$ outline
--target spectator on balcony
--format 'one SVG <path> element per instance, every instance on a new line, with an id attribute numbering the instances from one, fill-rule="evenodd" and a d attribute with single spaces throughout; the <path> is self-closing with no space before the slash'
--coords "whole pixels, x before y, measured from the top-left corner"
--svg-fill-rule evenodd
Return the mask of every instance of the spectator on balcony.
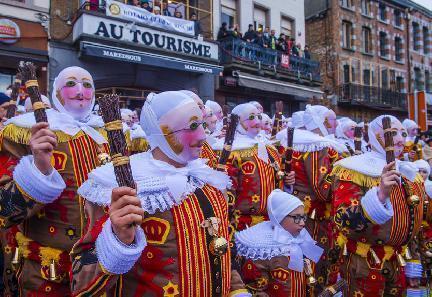
<path id="1" fill-rule="evenodd" d="M 277 48 L 278 50 L 284 52 L 282 53 L 287 53 L 287 46 L 286 37 L 284 33 L 281 33 L 277 43 Z"/>
<path id="2" fill-rule="evenodd" d="M 295 42 L 294 38 L 287 37 L 287 48 L 288 54 L 292 54 L 292 50 L 293 46 L 295 43 Z"/>
<path id="3" fill-rule="evenodd" d="M 257 35 L 252 24 L 249 24 L 248 30 L 244 35 L 244 40 L 248 42 L 254 42 L 255 38 L 256 40 Z"/>
<path id="4" fill-rule="evenodd" d="M 176 9 L 174 16 L 176 18 L 184 19 L 183 18 L 183 16 L 181 12 L 177 10 Z"/>
<path id="5" fill-rule="evenodd" d="M 234 26 L 230 28 L 229 33 L 232 37 L 236 38 L 240 38 L 241 40 L 242 36 L 242 33 L 238 30 L 239 26 L 238 24 L 234 24 Z"/>
<path id="6" fill-rule="evenodd" d="M 141 7 L 140 0 L 131 0 L 130 2 L 129 0 L 129 5 L 140 7 Z"/>
<path id="7" fill-rule="evenodd" d="M 152 12 L 152 8 L 150 6 L 149 2 L 146 0 L 141 0 L 141 8 L 145 9 L 150 12 Z"/>
<path id="8" fill-rule="evenodd" d="M 257 36 L 254 41 L 254 43 L 260 45 L 258 46 L 264 47 L 266 46 L 266 42 L 262 31 L 258 29 Z"/>
<path id="9" fill-rule="evenodd" d="M 310 54 L 308 45 L 305 45 L 304 50 L 303 58 L 304 56 L 304 58 L 309 60 L 311 59 L 311 55 Z"/>
<path id="10" fill-rule="evenodd" d="M 171 14 L 168 9 L 167 3 L 163 2 L 162 3 L 162 15 L 165 16 L 171 16 Z"/>
<path id="11" fill-rule="evenodd" d="M 219 41 L 224 39 L 229 36 L 229 34 L 227 28 L 227 23 L 225 22 L 223 22 L 221 27 L 220 28 L 218 32 L 217 39 Z"/>
<path id="12" fill-rule="evenodd" d="M 153 11 L 154 14 L 157 15 L 161 15 L 161 10 L 159 6 L 154 6 Z"/>
<path id="13" fill-rule="evenodd" d="M 300 51 L 299 44 L 297 44 L 296 46 L 295 41 L 293 41 L 293 46 L 291 52 L 291 54 L 294 56 L 298 56 L 296 57 L 300 56 Z"/>
<path id="14" fill-rule="evenodd" d="M 263 32 L 264 43 L 264 47 L 268 47 L 268 44 L 270 40 L 270 28 L 268 27 L 266 27 L 264 33 Z"/>
<path id="15" fill-rule="evenodd" d="M 276 34 L 275 30 L 271 30 L 271 31 L 268 43 L 268 47 L 274 50 L 276 50 L 277 45 L 278 41 L 275 35 Z"/>
<path id="16" fill-rule="evenodd" d="M 192 13 L 191 16 L 190 20 L 194 22 L 195 37 L 196 36 L 197 36 L 201 34 L 202 30 L 200 22 L 197 17 L 197 15 L 196 13 Z"/>

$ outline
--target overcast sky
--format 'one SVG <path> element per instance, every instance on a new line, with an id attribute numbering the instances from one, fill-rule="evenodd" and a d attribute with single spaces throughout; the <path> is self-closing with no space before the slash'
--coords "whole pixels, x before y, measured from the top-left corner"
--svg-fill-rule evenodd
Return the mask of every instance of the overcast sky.
<path id="1" fill-rule="evenodd" d="M 413 1 L 418 3 L 427 8 L 430 10 L 432 10 L 432 0 L 413 0 Z"/>

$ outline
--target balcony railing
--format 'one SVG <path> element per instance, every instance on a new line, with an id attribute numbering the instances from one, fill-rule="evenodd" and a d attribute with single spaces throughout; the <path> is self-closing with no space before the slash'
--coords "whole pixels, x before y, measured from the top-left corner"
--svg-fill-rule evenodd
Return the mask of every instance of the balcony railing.
<path id="1" fill-rule="evenodd" d="M 228 38 L 227 39 L 220 41 L 220 58 L 221 64 L 230 64 L 234 62 L 239 62 L 255 66 L 260 70 L 271 70 L 275 72 L 286 72 L 299 79 L 321 81 L 320 74 L 320 67 L 319 62 L 291 55 L 286 55 L 279 51 L 263 47 L 257 44 L 244 41 L 240 39 Z"/>
<path id="2" fill-rule="evenodd" d="M 371 86 L 349 83 L 347 83 L 339 86 L 339 99 L 338 99 L 340 103 L 348 103 L 355 104 L 389 108 L 406 109 L 407 107 L 407 94 L 387 89 Z"/>

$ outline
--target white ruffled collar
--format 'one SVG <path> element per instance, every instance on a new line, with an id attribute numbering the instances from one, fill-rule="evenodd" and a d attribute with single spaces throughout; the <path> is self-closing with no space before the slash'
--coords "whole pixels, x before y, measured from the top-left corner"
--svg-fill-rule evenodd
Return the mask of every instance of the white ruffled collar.
<path id="1" fill-rule="evenodd" d="M 372 151 L 342 159 L 336 162 L 333 166 L 340 166 L 350 170 L 352 170 L 368 176 L 376 178 L 382 176 L 382 171 L 386 164 L 385 156 L 375 151 Z M 414 181 L 418 171 L 416 167 L 412 162 L 408 162 L 396 160 L 396 167 L 399 172 L 404 176 L 411 181 Z"/>
<path id="2" fill-rule="evenodd" d="M 134 179 L 137 185 L 137 195 L 141 202 L 143 209 L 148 213 L 153 214 L 157 211 L 162 212 L 168 210 L 174 206 L 179 205 L 191 194 L 198 188 L 202 188 L 206 183 L 220 190 L 224 190 L 231 185 L 230 179 L 226 174 L 214 170 L 207 166 L 202 158 L 189 162 L 184 168 L 177 168 L 165 162 L 154 159 L 150 151 L 133 155 L 129 158 Z M 78 189 L 78 193 L 86 199 L 96 204 L 105 206 L 111 204 L 111 195 L 112 189 L 118 187 L 115 177 L 112 163 L 109 163 L 94 170 L 90 173 L 87 181 Z"/>
<path id="3" fill-rule="evenodd" d="M 236 246 L 238 254 L 248 259 L 255 260 L 267 260 L 279 256 L 289 256 L 290 260 L 288 268 L 298 271 L 303 271 L 303 255 L 315 262 L 320 259 L 323 249 L 316 245 L 316 243 L 304 228 L 297 237 L 293 237 L 290 233 L 278 226 L 274 226 L 272 222 L 266 221 L 244 230 L 235 233 Z"/>
<path id="4" fill-rule="evenodd" d="M 294 150 L 300 152 L 313 152 L 322 150 L 322 149 L 331 147 L 340 153 L 347 151 L 346 146 L 342 145 L 335 140 L 327 137 L 324 137 L 310 131 L 302 129 L 294 129 L 293 148 Z M 284 129 L 277 134 L 276 138 L 279 139 L 281 144 L 286 147 L 287 145 L 287 131 L 288 130 Z"/>
<path id="5" fill-rule="evenodd" d="M 256 146 L 258 147 L 258 157 L 262 160 L 267 163 L 269 160 L 268 154 L 266 146 L 269 144 L 268 141 L 260 137 L 253 138 L 238 132 L 235 135 L 232 147 L 232 151 L 248 149 L 252 148 Z M 218 151 L 222 151 L 223 149 L 225 139 L 224 138 L 218 139 L 211 145 L 213 150 Z"/>
<path id="6" fill-rule="evenodd" d="M 82 131 L 92 138 L 95 141 L 99 144 L 105 143 L 107 142 L 103 136 L 99 132 L 94 129 L 104 127 L 104 123 L 101 117 L 93 114 L 91 114 L 86 122 L 77 121 L 70 115 L 66 113 L 62 113 L 54 109 L 47 109 L 46 112 L 48 119 L 49 125 L 51 130 L 56 131 L 61 131 L 71 136 L 75 136 L 78 132 Z M 19 127 L 30 129 L 36 123 L 35 121 L 34 112 L 28 113 L 13 117 L 5 122 L 5 125 L 12 124 Z"/>

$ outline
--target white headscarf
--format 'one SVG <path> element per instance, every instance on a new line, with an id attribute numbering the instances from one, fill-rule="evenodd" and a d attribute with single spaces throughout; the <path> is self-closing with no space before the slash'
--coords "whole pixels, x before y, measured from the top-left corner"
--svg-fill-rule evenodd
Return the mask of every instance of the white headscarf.
<path id="1" fill-rule="evenodd" d="M 222 109 L 220 105 L 216 102 L 211 100 L 207 100 L 205 104 L 205 106 L 210 107 L 208 108 L 212 109 L 213 113 L 215 113 L 215 114 L 221 111 L 222 111 Z"/>
<path id="2" fill-rule="evenodd" d="M 292 121 L 292 127 L 298 129 L 296 128 L 300 128 L 304 127 L 304 123 L 303 119 L 305 111 L 297 111 L 292 114 L 292 118 L 291 123 Z"/>
<path id="3" fill-rule="evenodd" d="M 319 105 L 308 105 L 305 110 L 303 118 L 304 124 L 307 130 L 311 131 L 316 129 L 318 128 L 321 132 L 323 136 L 324 136 L 328 135 L 328 131 L 325 127 L 324 124 L 326 116 L 326 115 L 330 110 L 327 108 L 323 106 Z"/>
<path id="4" fill-rule="evenodd" d="M 147 136 L 150 146 L 152 150 L 158 147 L 170 159 L 181 164 L 186 164 L 187 162 L 172 150 L 160 128 L 160 118 L 175 108 L 191 103 L 196 102 L 184 92 L 180 91 L 169 91 L 157 94 L 151 93 L 148 95 L 142 110 L 140 120 L 140 124 Z"/>
<path id="5" fill-rule="evenodd" d="M 414 121 L 410 119 L 405 119 L 402 123 L 403 127 L 408 130 L 409 129 L 418 128 L 418 124 Z"/>
<path id="6" fill-rule="evenodd" d="M 302 272 L 304 267 L 303 257 L 306 257 L 314 262 L 318 262 L 324 250 L 319 247 L 304 227 L 296 237 L 295 237 L 281 226 L 281 221 L 295 209 L 304 204 L 296 197 L 278 189 L 269 194 L 267 208 L 270 220 L 271 221 L 263 222 L 243 231 L 236 233 L 236 241 L 239 254 L 245 256 L 250 256 L 254 259 L 264 259 L 282 255 L 289 256 L 290 260 L 288 265 L 288 269 Z"/>
<path id="7" fill-rule="evenodd" d="M 413 162 L 419 171 L 420 170 L 426 170 L 427 172 L 427 176 L 429 176 L 431 171 L 431 168 L 428 162 L 422 159 L 418 160 Z"/>
<path id="8" fill-rule="evenodd" d="M 264 139 L 256 137 L 252 138 L 247 135 L 247 132 L 240 123 L 237 126 L 237 132 L 234 141 L 243 142 L 247 144 L 251 143 L 253 145 L 258 144 L 258 157 L 265 162 L 268 162 L 269 158 L 268 157 L 268 153 L 266 147 L 266 143 Z M 256 106 L 250 103 L 245 103 L 236 106 L 232 111 L 232 114 L 237 114 L 240 118 L 240 122 L 243 119 L 248 117 L 252 110 L 257 110 Z"/>

